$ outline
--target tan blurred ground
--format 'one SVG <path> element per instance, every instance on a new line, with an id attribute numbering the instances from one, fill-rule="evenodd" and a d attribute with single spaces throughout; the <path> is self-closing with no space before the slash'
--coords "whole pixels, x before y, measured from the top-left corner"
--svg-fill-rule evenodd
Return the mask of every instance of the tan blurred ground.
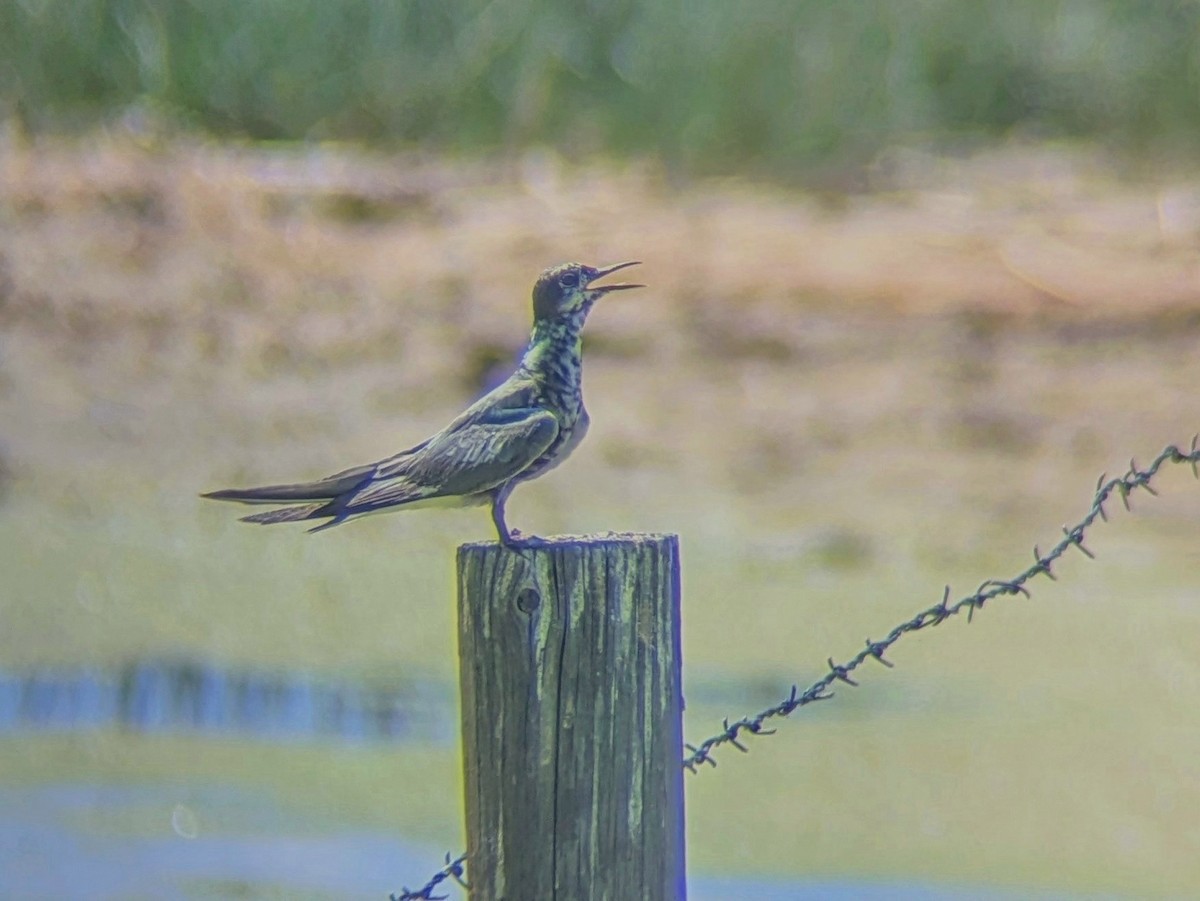
<path id="1" fill-rule="evenodd" d="M 100 135 L 75 144 L 10 142 L 0 157 L 0 320 L 6 339 L 5 443 L 14 462 L 81 451 L 127 460 L 130 447 L 169 438 L 207 459 L 231 441 L 307 443 L 306 431 L 329 433 L 327 416 L 337 416 L 336 452 L 387 450 L 389 432 L 417 433 L 475 392 L 481 372 L 510 359 L 527 333 L 527 289 L 538 269 L 568 257 L 596 261 L 638 256 L 650 291 L 597 313 L 589 329 L 589 392 L 595 405 L 620 403 L 621 415 L 602 423 L 601 454 L 615 464 L 690 466 L 709 479 L 789 478 L 821 454 L 820 445 L 909 444 L 894 428 L 926 427 L 945 444 L 1028 455 L 1093 448 L 1083 463 L 1106 461 L 1107 435 L 1129 436 L 1125 419 L 1169 411 L 1153 441 L 1190 429 L 1196 406 L 1183 370 L 1200 334 L 1200 184 L 1124 185 L 1102 161 L 1076 153 L 1025 148 L 957 161 L 897 153 L 880 161 L 877 193 L 823 198 L 733 182 L 672 188 L 645 167 L 579 170 L 536 153 L 508 166 L 374 156 L 334 147 L 221 147 L 199 143 L 147 147 Z M 273 451 L 322 458 L 327 448 Z"/>
<path id="2" fill-rule="evenodd" d="M 503 165 L 368 154 L 339 147 L 252 147 L 138 140 L 114 133 L 72 142 L 7 143 L 0 152 L 0 565 L 6 573 L 0 664 L 103 661 L 177 650 L 232 660 L 334 668 L 453 667 L 452 547 L 489 534 L 482 512 L 379 517 L 319 536 L 238 526 L 233 509 L 199 502 L 195 493 L 218 486 L 315 476 L 386 455 L 429 434 L 478 392 L 489 369 L 509 363 L 527 334 L 528 288 L 540 268 L 571 258 L 597 263 L 639 257 L 647 290 L 596 309 L 587 333 L 586 389 L 593 430 L 570 464 L 515 495 L 512 522 L 533 532 L 670 528 L 684 537 L 687 664 L 691 670 L 803 681 L 937 599 L 948 580 L 964 593 L 986 578 L 1012 576 L 1086 509 L 1095 479 L 1200 431 L 1200 181 L 1127 179 L 1101 156 L 1063 148 L 1014 147 L 962 160 L 898 151 L 880 160 L 866 195 L 815 195 L 735 182 L 676 185 L 649 166 L 574 168 L 545 153 Z M 1173 896 L 1200 881 L 1199 777 L 1200 489 L 1172 471 L 1158 500 L 1145 499 L 1090 541 L 1099 561 L 1068 560 L 1059 583 L 990 608 L 968 631 L 954 624 L 912 639 L 832 719 L 788 724 L 753 755 L 689 782 L 693 857 L 712 867 L 917 875 Z M 755 825 L 709 836 L 705 819 L 736 820 L 749 797 Z M 715 730 L 716 721 L 688 725 L 692 740 Z"/>

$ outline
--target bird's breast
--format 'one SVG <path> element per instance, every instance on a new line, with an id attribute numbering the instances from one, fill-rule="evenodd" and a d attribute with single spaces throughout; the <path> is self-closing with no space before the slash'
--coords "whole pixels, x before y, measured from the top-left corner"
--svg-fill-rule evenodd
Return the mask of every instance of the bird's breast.
<path id="1" fill-rule="evenodd" d="M 539 459 L 534 462 L 522 476 L 524 478 L 532 478 L 542 474 L 557 466 L 567 458 L 585 437 L 591 420 L 581 403 L 568 418 L 560 419 L 560 428 L 555 440 Z"/>

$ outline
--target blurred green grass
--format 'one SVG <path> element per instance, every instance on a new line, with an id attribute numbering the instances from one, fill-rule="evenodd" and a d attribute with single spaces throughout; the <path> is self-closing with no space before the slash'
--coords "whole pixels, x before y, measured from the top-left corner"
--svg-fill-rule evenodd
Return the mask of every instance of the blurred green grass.
<path id="1" fill-rule="evenodd" d="M 679 172 L 754 172 L 788 179 L 821 167 L 842 169 L 864 163 L 889 142 L 1025 134 L 1096 139 L 1124 149 L 1187 158 L 1200 135 L 1200 4 L 1188 2 L 993 0 L 989 2 L 760 2 L 736 5 L 714 0 L 635 2 L 520 0 L 477 2 L 346 0 L 147 2 L 143 0 L 29 0 L 0 5 L 0 96 L 10 112 L 34 129 L 84 127 L 134 111 L 223 134 L 268 139 L 347 139 L 422 145 L 442 151 L 510 150 L 545 143 L 576 156 L 609 153 L 659 158 Z"/>

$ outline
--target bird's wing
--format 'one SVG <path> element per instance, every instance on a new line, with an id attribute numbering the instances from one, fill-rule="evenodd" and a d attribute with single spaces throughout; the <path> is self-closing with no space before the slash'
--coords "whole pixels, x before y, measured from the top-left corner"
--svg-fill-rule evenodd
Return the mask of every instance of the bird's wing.
<path id="1" fill-rule="evenodd" d="M 371 481 L 375 482 L 404 475 L 411 469 L 415 460 L 426 455 L 421 453 L 431 446 L 444 444 L 449 437 L 477 425 L 495 424 L 504 425 L 509 424 L 507 417 L 511 411 L 520 419 L 530 415 L 534 407 L 534 386 L 532 382 L 514 375 L 468 407 L 440 432 L 415 446 L 376 463 Z"/>
<path id="2" fill-rule="evenodd" d="M 208 498 L 254 503 L 294 503 L 328 501 L 328 505 L 318 503 L 314 509 L 342 519 L 347 514 L 434 497 L 474 494 L 496 486 L 522 471 L 548 448 L 559 428 L 551 413 L 537 409 L 534 403 L 535 385 L 520 371 L 465 410 L 442 431 L 420 443 L 376 463 L 355 467 L 312 482 L 216 491 L 203 495 Z M 290 513 L 260 514 L 252 521 L 275 521 L 271 515 L 305 518 L 312 513 L 296 509 Z"/>
<path id="3" fill-rule="evenodd" d="M 389 461 L 390 469 L 381 469 L 369 483 L 341 498 L 339 506 L 350 514 L 376 508 L 429 498 L 475 495 L 489 490 L 515 477 L 544 453 L 558 434 L 559 426 L 555 416 L 545 409 L 516 407 L 477 411 L 473 417 L 436 435 L 419 451 L 402 460 Z"/>

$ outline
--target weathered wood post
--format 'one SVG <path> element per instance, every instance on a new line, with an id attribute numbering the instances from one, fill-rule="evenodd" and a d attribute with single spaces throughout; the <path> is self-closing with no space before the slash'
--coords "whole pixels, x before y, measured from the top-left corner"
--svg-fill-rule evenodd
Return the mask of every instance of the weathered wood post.
<path id="1" fill-rule="evenodd" d="M 458 550 L 459 634 L 469 879 L 472 901 L 681 901 L 686 897 L 682 767 L 679 549 L 675 535 L 612 534 L 553 539 L 515 551 L 490 542 L 464 545 Z"/>

